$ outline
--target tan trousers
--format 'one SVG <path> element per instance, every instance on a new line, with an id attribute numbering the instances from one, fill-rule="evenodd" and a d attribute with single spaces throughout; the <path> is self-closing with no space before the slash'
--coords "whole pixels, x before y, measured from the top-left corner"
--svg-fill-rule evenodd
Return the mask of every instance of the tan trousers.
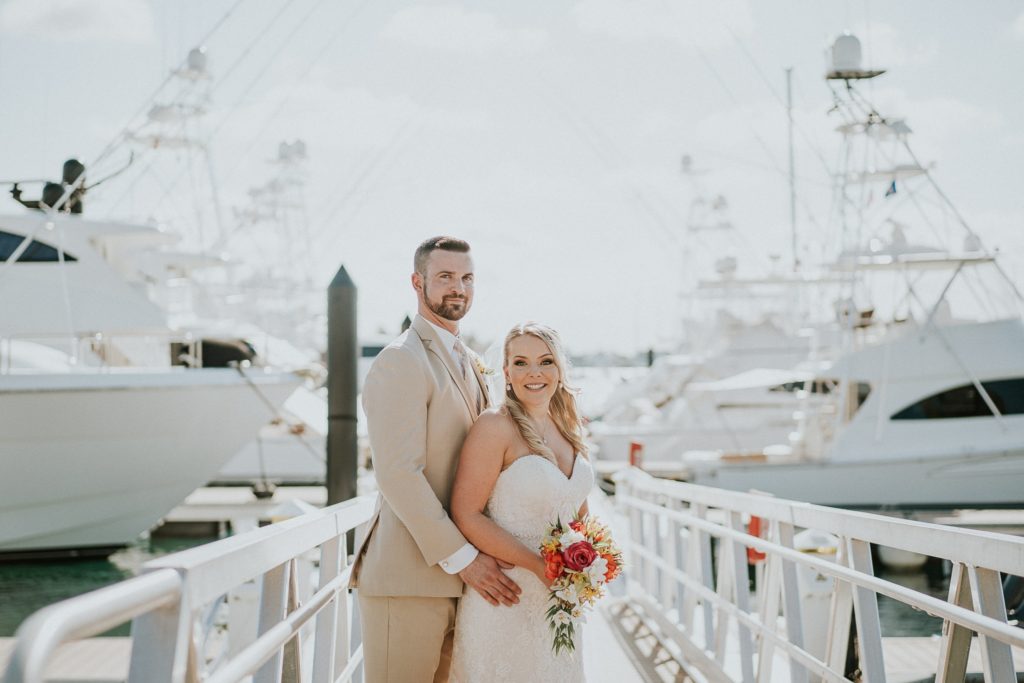
<path id="1" fill-rule="evenodd" d="M 358 594 L 362 630 L 365 683 L 447 683 L 451 661 L 457 598 L 429 597 L 369 597 Z"/>

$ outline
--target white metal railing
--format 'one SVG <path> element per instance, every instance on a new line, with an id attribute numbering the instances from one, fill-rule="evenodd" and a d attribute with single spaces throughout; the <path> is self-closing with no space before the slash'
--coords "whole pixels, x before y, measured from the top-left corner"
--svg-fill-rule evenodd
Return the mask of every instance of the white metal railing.
<path id="1" fill-rule="evenodd" d="M 1024 653 L 1024 630 L 1008 623 L 1000 573 L 1024 574 L 1024 539 L 1002 534 L 965 530 L 659 479 L 633 468 L 617 475 L 616 502 L 628 519 L 629 600 L 683 664 L 708 681 L 768 682 L 774 675 L 794 682 L 859 680 L 868 683 L 884 683 L 886 674 L 877 599 L 880 594 L 943 619 L 942 640 L 935 668 L 937 682 L 963 681 L 973 634 L 977 633 L 985 681 L 993 683 L 1016 681 L 1012 655 Z M 952 567 L 948 601 L 881 579 L 872 570 L 871 543 L 951 561 Z M 797 575 L 804 570 L 833 582 L 820 622 L 809 624 L 813 630 L 825 629 L 821 652 L 805 645 L 810 603 L 801 592 Z M 797 529 L 813 529 L 838 536 L 836 558 L 796 549 L 793 541 Z M 767 555 L 763 567 L 758 568 L 756 601 L 749 588 L 747 556 L 748 547 Z M 766 524 L 764 538 L 747 534 L 746 521 L 755 515 Z M 848 655 L 855 654 L 859 672 L 848 671 Z M 849 653 L 851 622 L 855 622 L 856 646 Z"/>
<path id="2" fill-rule="evenodd" d="M 146 562 L 140 576 L 45 607 L 27 619 L 16 634 L 17 642 L 3 683 L 43 683 L 45 667 L 60 644 L 98 634 L 132 619 L 132 645 L 128 683 L 229 683 L 254 675 L 254 683 L 285 682 L 337 683 L 351 680 L 362 659 L 362 649 L 347 586 L 351 570 L 347 560 L 346 533 L 371 519 L 374 505 L 373 497 L 361 497 L 246 533 Z M 255 579 L 260 590 L 255 641 L 232 648 L 232 653 L 208 663 L 202 647 L 199 620 L 226 595 Z M 319 568 L 315 591 L 303 602 L 298 573 L 303 557 L 318 550 Z M 312 666 L 302 666 L 303 652 L 312 650 Z"/>

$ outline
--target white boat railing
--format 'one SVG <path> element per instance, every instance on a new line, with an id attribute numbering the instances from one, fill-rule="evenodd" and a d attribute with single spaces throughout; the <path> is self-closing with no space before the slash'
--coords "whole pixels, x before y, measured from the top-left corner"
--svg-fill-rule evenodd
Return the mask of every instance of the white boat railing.
<path id="1" fill-rule="evenodd" d="M 877 599 L 881 594 L 944 620 L 935 678 L 936 682 L 963 681 L 974 632 L 986 682 L 1017 681 L 1012 655 L 1024 653 L 1024 630 L 1008 623 L 1000 573 L 1024 574 L 1024 539 L 1002 534 L 965 530 L 659 479 L 632 468 L 617 475 L 616 503 L 627 518 L 630 531 L 626 545 L 629 601 L 687 669 L 709 681 L 768 682 L 775 676 L 795 683 L 856 680 L 877 683 L 887 680 Z M 948 601 L 876 577 L 872 566 L 871 543 L 951 561 L 952 567 Z M 798 529 L 812 529 L 838 536 L 835 558 L 795 548 L 794 537 Z M 802 595 L 798 573 L 807 572 L 832 585 L 820 619 L 813 619 L 806 594 Z M 747 554 L 750 548 L 767 556 L 758 572 L 756 601 L 750 591 Z M 764 538 L 747 533 L 746 522 L 753 516 L 763 521 Z M 822 647 L 810 652 L 804 635 L 824 635 Z M 857 671 L 851 671 L 849 655 L 855 654 Z M 851 650 L 851 623 L 857 635 Z"/>
<path id="2" fill-rule="evenodd" d="M 370 520 L 374 506 L 373 497 L 361 497 L 252 531 L 146 562 L 138 577 L 45 607 L 27 619 L 16 634 L 17 642 L 3 683 L 43 683 L 45 668 L 59 646 L 69 641 L 95 636 L 130 620 L 133 639 L 127 683 L 224 683 L 240 681 L 251 675 L 253 683 L 336 683 L 351 680 L 362 661 L 362 649 L 348 586 L 351 569 L 347 561 L 346 533 Z M 255 580 L 259 598 L 255 640 L 227 651 L 224 643 L 218 657 L 207 657 L 201 623 L 230 593 Z M 299 578 L 301 563 L 310 553 L 319 556 L 319 571 L 315 589 L 306 600 Z M 312 664 L 302 665 L 303 653 L 312 651 Z"/>
<path id="3" fill-rule="evenodd" d="M 179 344 L 177 363 L 182 367 L 203 367 L 202 356 L 202 340 L 187 332 L 121 331 L 113 334 L 97 331 L 60 334 L 9 334 L 0 336 L 0 376 L 20 372 L 14 365 L 15 344 L 19 342 L 41 346 L 65 353 L 70 364 L 79 372 L 89 371 L 100 372 L 114 368 L 129 366 L 119 348 L 119 344 L 145 344 L 148 348 L 162 350 L 147 364 L 157 368 L 165 368 L 171 366 L 171 344 Z"/>

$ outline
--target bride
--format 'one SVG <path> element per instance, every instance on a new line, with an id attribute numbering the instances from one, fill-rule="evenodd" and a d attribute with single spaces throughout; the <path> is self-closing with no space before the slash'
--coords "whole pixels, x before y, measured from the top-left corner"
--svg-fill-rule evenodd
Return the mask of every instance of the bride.
<path id="1" fill-rule="evenodd" d="M 550 583 L 538 548 L 549 524 L 587 513 L 586 499 L 595 479 L 586 452 L 574 394 L 565 383 L 566 360 L 559 337 L 553 329 L 535 322 L 515 326 L 505 338 L 503 370 L 506 383 L 504 404 L 483 413 L 468 434 L 462 450 L 451 499 L 451 516 L 469 542 L 484 552 L 515 567 L 506 572 L 522 589 L 517 606 L 495 606 L 475 591 L 466 591 L 459 604 L 455 627 L 452 680 L 461 683 L 532 681 L 580 682 L 584 680 L 579 623 L 575 630 L 575 654 L 553 654 L 551 632 L 546 619 Z"/>

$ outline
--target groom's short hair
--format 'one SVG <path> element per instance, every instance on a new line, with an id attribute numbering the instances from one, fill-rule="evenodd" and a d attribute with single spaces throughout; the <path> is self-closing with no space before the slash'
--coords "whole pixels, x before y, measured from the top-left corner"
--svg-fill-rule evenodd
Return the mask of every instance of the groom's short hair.
<path id="1" fill-rule="evenodd" d="M 436 250 L 443 250 L 461 253 L 468 253 L 470 250 L 470 245 L 466 241 L 450 236 L 436 236 L 425 240 L 420 244 L 416 250 L 414 258 L 414 271 L 422 274 L 426 274 L 427 261 L 431 253 Z"/>

